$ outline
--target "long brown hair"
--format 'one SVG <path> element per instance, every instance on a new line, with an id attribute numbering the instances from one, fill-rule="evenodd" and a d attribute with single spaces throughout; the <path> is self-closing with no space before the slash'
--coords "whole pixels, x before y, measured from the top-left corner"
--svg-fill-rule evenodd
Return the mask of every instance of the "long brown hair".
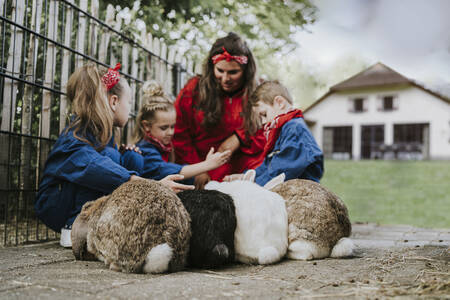
<path id="1" fill-rule="evenodd" d="M 157 81 L 151 80 L 144 83 L 141 90 L 142 94 L 142 105 L 139 111 L 136 119 L 136 123 L 133 134 L 133 143 L 137 143 L 144 137 L 145 131 L 143 126 L 142 121 L 147 121 L 151 123 L 155 120 L 156 112 L 159 111 L 166 111 L 175 110 L 174 105 L 172 101 L 164 92 L 162 87 Z"/>
<path id="2" fill-rule="evenodd" d="M 105 86 L 100 79 L 107 70 L 106 69 L 99 71 L 94 64 L 86 64 L 75 71 L 70 77 L 67 84 L 67 96 L 71 104 L 71 111 L 75 116 L 71 121 L 66 132 L 73 128 L 74 137 L 89 144 L 98 151 L 102 150 L 112 138 L 114 132 L 116 139 L 120 139 L 119 135 L 120 130 L 114 127 L 114 114 L 109 105 L 108 96 L 113 95 L 121 96 L 124 83 L 123 77 L 108 93 Z M 94 143 L 86 138 L 88 132 L 95 138 L 97 143 Z"/>
<path id="3" fill-rule="evenodd" d="M 217 125 L 223 117 L 223 104 L 221 100 L 224 95 L 220 85 L 217 81 L 214 74 L 214 65 L 211 58 L 215 55 L 223 53 L 223 46 L 231 55 L 240 56 L 247 56 L 248 60 L 247 64 L 243 65 L 243 87 L 245 90 L 245 97 L 252 93 L 256 85 L 255 76 L 256 78 L 256 64 L 252 53 L 245 42 L 235 33 L 230 32 L 227 36 L 219 39 L 214 43 L 203 65 L 203 74 L 199 81 L 198 88 L 198 107 L 204 111 L 204 115 L 203 126 L 207 128 L 211 128 Z"/>
<path id="4" fill-rule="evenodd" d="M 284 97 L 292 106 L 293 102 L 292 98 L 287 88 L 278 81 L 274 80 L 272 81 L 266 81 L 260 84 L 250 96 L 247 105 L 244 110 L 244 126 L 248 134 L 253 135 L 258 129 L 260 125 L 259 118 L 254 111 L 254 107 L 257 106 L 258 102 L 263 102 L 267 104 L 273 106 L 275 97 L 280 96 Z"/>

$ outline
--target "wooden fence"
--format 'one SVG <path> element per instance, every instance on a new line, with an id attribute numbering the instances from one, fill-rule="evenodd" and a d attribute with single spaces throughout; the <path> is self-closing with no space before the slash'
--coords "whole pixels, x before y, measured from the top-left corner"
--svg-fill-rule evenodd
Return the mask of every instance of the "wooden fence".
<path id="1" fill-rule="evenodd" d="M 111 4 L 107 6 L 104 20 L 100 19 L 98 0 L 0 0 L 0 93 L 1 97 L 0 160 L 0 246 L 15 245 L 57 238 L 57 234 L 47 228 L 36 219 L 33 208 L 35 196 L 45 161 L 54 141 L 67 123 L 69 106 L 65 92 L 67 82 L 70 75 L 75 69 L 88 62 L 93 62 L 100 66 L 114 66 L 119 60 L 122 65 L 121 72 L 129 82 L 134 96 L 129 121 L 123 133 L 124 140 L 128 137 L 134 125 L 134 117 L 140 105 L 139 89 L 144 80 L 155 79 L 162 84 L 166 92 L 174 97 L 188 78 L 200 70 L 200 64 L 196 64 L 144 30 L 136 37 L 125 36 L 122 32 L 126 26 Z"/>

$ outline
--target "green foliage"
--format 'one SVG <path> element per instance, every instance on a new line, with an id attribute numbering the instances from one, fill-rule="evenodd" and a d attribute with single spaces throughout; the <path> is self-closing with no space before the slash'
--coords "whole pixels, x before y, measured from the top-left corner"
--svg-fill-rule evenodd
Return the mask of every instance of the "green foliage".
<path id="1" fill-rule="evenodd" d="M 128 0 L 124 1 L 114 0 L 108 0 L 101 3 L 103 12 L 109 3 L 118 6 L 118 5 L 127 7 L 129 11 L 136 11 L 131 20 L 138 18 L 145 22 L 147 28 L 154 36 L 164 39 L 167 44 L 177 44 L 183 51 L 187 51 L 195 59 L 202 59 L 212 44 L 218 37 L 226 35 L 230 30 L 239 34 L 248 41 L 252 49 L 261 47 L 271 53 L 282 50 L 287 52 L 297 46 L 292 36 L 293 32 L 315 21 L 316 7 L 308 0 L 293 0 L 289 1 L 271 0 L 249 0 L 245 2 L 233 0 L 216 0 L 212 1 L 190 0 L 173 1 L 169 0 L 144 0 L 140 2 Z"/>
<path id="2" fill-rule="evenodd" d="M 340 161 L 326 160 L 325 165 L 325 175 L 321 183 L 339 196 L 348 206 L 351 222 L 375 222 L 383 224 L 406 224 L 420 227 L 443 228 L 450 228 L 450 184 L 450 161 Z"/>

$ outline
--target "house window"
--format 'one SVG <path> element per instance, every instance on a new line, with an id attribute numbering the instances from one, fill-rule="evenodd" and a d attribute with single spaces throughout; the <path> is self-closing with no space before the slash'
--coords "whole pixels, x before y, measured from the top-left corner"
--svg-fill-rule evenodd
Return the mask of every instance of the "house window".
<path id="1" fill-rule="evenodd" d="M 353 100 L 353 111 L 356 112 L 363 112 L 364 109 L 363 104 L 364 99 L 362 98 L 357 98 Z"/>
<path id="2" fill-rule="evenodd" d="M 352 126 L 342 126 L 337 127 L 323 127 L 323 151 L 326 158 L 338 159 L 340 160 L 351 159 L 352 155 Z"/>
<path id="3" fill-rule="evenodd" d="M 384 111 L 388 111 L 393 110 L 393 96 L 386 96 L 384 97 L 383 98 L 383 109 Z"/>

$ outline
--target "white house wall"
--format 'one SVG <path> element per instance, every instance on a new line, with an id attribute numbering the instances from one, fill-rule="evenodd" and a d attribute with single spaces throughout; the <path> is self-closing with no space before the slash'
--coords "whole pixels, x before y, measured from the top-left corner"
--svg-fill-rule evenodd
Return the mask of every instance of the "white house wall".
<path id="1" fill-rule="evenodd" d="M 353 159 L 360 159 L 361 141 L 361 125 L 384 125 L 385 131 L 385 144 L 393 144 L 393 124 L 412 124 L 425 123 L 429 124 L 430 136 L 430 159 L 450 159 L 450 104 L 439 98 L 417 87 L 409 86 L 404 88 L 371 90 L 362 90 L 350 93 L 332 93 L 305 113 L 305 119 L 316 123 L 310 128 L 319 145 L 323 145 L 322 133 L 323 127 L 348 126 L 353 126 Z M 393 95 L 398 109 L 391 111 L 379 111 L 377 102 L 380 97 Z M 349 99 L 362 96 L 368 104 L 364 107 L 367 111 L 354 113 L 349 111 Z"/>

